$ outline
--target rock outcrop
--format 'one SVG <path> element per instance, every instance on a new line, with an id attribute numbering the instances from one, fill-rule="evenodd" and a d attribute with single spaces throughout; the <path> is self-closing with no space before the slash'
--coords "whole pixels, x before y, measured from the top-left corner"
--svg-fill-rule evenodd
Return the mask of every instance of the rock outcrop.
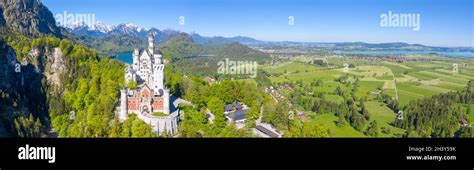
<path id="1" fill-rule="evenodd" d="M 44 122 L 49 122 L 47 97 L 53 94 L 47 94 L 54 91 L 56 95 L 61 93 L 60 78 L 63 73 L 67 72 L 66 65 L 63 54 L 59 48 L 50 49 L 46 48 L 40 49 L 34 48 L 29 53 L 22 61 L 18 61 L 13 48 L 9 46 L 0 40 L 0 121 L 2 121 L 0 129 L 4 134 L 0 134 L 0 137 L 10 136 L 12 134 L 5 134 L 5 131 L 12 132 L 14 127 L 13 120 L 15 116 L 32 114 Z"/>
<path id="2" fill-rule="evenodd" d="M 0 7 L 0 27 L 5 27 L 6 25 L 5 19 L 3 17 L 3 11 L 1 5 Z"/>
<path id="3" fill-rule="evenodd" d="M 16 31 L 24 35 L 30 36 L 49 35 L 61 37 L 61 30 L 56 26 L 56 22 L 52 13 L 38 0 L 0 0 L 0 26 L 5 26 L 9 29 Z"/>

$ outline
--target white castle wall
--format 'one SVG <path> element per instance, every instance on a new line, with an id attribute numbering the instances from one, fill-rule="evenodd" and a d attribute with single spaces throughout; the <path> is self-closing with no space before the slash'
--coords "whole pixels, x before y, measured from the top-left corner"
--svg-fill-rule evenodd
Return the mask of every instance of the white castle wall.
<path id="1" fill-rule="evenodd" d="M 167 133 L 173 135 L 174 135 L 178 133 L 178 126 L 177 126 L 179 119 L 178 113 L 179 111 L 178 110 L 167 116 L 156 116 L 140 114 L 137 114 L 138 118 L 139 118 L 148 124 L 152 126 L 154 132 L 155 132 L 159 135 L 164 135 L 162 134 Z"/>
<path id="2" fill-rule="evenodd" d="M 163 113 L 168 114 L 170 114 L 170 90 L 168 89 L 164 89 L 163 100 Z"/>
<path id="3" fill-rule="evenodd" d="M 128 111 L 127 105 L 128 107 L 127 102 L 127 90 L 125 89 L 121 89 L 120 92 L 121 90 L 120 106 L 119 119 L 120 121 L 124 121 L 127 117 L 127 109 Z"/>

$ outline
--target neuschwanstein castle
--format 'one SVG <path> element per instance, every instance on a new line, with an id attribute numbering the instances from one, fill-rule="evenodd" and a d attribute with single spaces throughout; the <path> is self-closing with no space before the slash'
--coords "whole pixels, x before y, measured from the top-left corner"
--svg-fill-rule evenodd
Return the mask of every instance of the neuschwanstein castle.
<path id="1" fill-rule="evenodd" d="M 120 109 L 118 112 L 120 121 L 124 121 L 126 119 L 128 114 L 134 113 L 141 119 L 152 126 L 154 131 L 159 135 L 166 133 L 173 135 L 177 133 L 178 130 L 179 112 L 170 102 L 170 90 L 164 86 L 164 69 L 165 65 L 161 54 L 155 53 L 154 46 L 154 34 L 150 32 L 148 40 L 148 49 L 145 49 L 141 52 L 136 48 L 133 53 L 133 61 L 132 65 L 127 65 L 125 76 L 125 82 L 128 83 L 133 81 L 137 83 L 137 89 L 121 89 L 120 105 Z"/>

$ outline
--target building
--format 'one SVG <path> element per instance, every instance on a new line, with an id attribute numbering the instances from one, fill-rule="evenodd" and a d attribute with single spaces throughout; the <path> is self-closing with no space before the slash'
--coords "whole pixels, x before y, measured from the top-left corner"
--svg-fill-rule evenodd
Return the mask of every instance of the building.
<path id="1" fill-rule="evenodd" d="M 261 137 L 270 138 L 280 138 L 282 137 L 282 133 L 277 131 L 271 124 L 265 123 L 260 123 L 262 124 L 257 124 L 255 128 L 254 129 L 254 133 Z"/>
<path id="2" fill-rule="evenodd" d="M 150 32 L 148 40 L 148 49 L 145 49 L 141 52 L 136 48 L 133 53 L 133 63 L 127 66 L 125 73 L 125 84 L 135 82 L 137 86 L 133 89 L 121 89 L 119 118 L 122 122 L 126 119 L 128 114 L 136 114 L 138 118 L 151 125 L 152 125 L 154 131 L 159 135 L 167 133 L 173 135 L 178 132 L 177 126 L 179 119 L 178 115 L 179 111 L 175 106 L 170 104 L 170 90 L 164 86 L 164 66 L 162 55 L 154 51 L 154 35 Z"/>
<path id="3" fill-rule="evenodd" d="M 246 112 L 248 111 L 248 107 L 247 106 L 240 103 L 240 102 L 235 101 L 231 104 L 225 105 L 224 108 L 224 112 L 225 118 L 229 121 L 236 123 L 244 123 L 246 119 Z"/>

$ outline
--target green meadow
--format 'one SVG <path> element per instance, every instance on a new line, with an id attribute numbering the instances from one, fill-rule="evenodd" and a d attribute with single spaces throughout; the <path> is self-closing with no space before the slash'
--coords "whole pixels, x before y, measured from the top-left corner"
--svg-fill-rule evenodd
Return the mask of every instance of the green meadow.
<path id="1" fill-rule="evenodd" d="M 336 124 L 338 117 L 332 114 L 317 114 L 319 115 L 312 116 L 310 121 L 314 122 L 323 126 L 329 129 L 331 137 L 366 137 L 363 133 L 356 130 L 346 122 L 346 123 L 343 127 L 338 127 Z"/>
<path id="2" fill-rule="evenodd" d="M 306 56 L 302 55 L 276 65 L 261 65 L 259 68 L 270 74 L 269 78 L 274 84 L 283 83 L 294 83 L 298 81 L 302 81 L 305 87 L 310 86 L 311 92 L 325 93 L 324 98 L 329 101 L 337 103 L 345 103 L 344 97 L 337 95 L 335 92 L 339 86 L 347 96 L 354 87 L 353 84 L 357 78 L 359 81 L 354 96 L 358 99 L 365 98 L 369 100 L 365 104 L 371 115 L 370 119 L 364 125 L 364 129 L 368 127 L 370 121 L 375 120 L 379 123 L 380 128 L 384 128 L 385 132 L 390 131 L 387 133 L 380 133 L 379 137 L 394 137 L 404 133 L 404 130 L 390 125 L 395 120 L 396 115 L 386 104 L 376 100 L 375 96 L 382 88 L 382 92 L 388 95 L 393 99 L 397 98 L 401 107 L 405 106 L 411 101 L 428 97 L 438 94 L 453 91 L 463 90 L 470 79 L 474 79 L 474 60 L 451 58 L 448 59 L 439 57 L 427 56 L 432 61 L 387 62 L 389 61 L 378 62 L 354 61 L 342 60 L 341 56 L 322 57 Z M 347 123 L 342 127 L 338 127 L 335 122 L 339 119 L 333 114 L 317 114 L 307 110 L 311 117 L 310 121 L 320 124 L 329 129 L 333 137 L 365 137 L 363 131 L 357 131 Z M 313 59 L 325 60 L 329 63 L 328 67 L 310 64 Z M 343 83 L 336 81 L 340 76 L 348 75 L 347 83 Z M 343 72 L 343 65 L 346 63 L 351 65 L 348 72 Z M 453 63 L 459 63 L 458 72 L 453 72 Z M 311 86 L 314 81 L 320 81 L 323 85 L 315 86 Z M 471 122 L 474 121 L 474 112 L 468 115 Z M 424 56 L 412 56 L 421 60 Z M 291 94 L 284 90 L 283 94 Z M 474 106 L 470 106 L 472 111 Z"/>

